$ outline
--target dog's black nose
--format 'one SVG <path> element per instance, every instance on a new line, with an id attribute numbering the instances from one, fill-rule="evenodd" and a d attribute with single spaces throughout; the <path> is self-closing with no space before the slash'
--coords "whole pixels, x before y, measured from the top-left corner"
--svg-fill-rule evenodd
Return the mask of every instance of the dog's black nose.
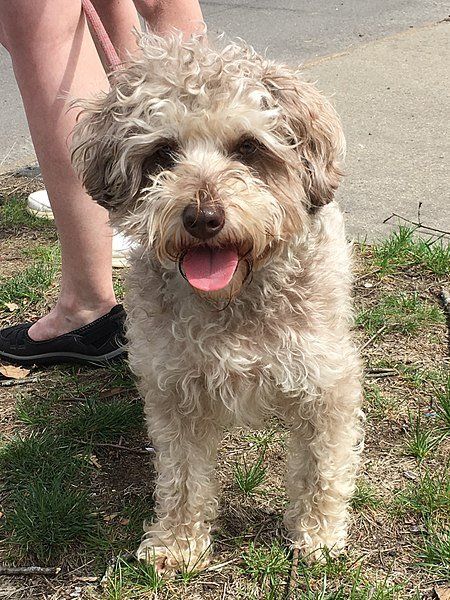
<path id="1" fill-rule="evenodd" d="M 201 240 L 205 240 L 213 237 L 221 231 L 225 222 L 225 213 L 223 207 L 219 204 L 200 205 L 200 206 L 192 204 L 188 206 L 184 209 L 182 218 L 185 229 L 193 236 Z"/>

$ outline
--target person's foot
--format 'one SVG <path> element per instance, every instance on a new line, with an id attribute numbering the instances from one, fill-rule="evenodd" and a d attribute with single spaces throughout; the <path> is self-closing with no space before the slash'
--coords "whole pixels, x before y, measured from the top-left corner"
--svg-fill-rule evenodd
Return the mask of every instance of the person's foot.
<path id="1" fill-rule="evenodd" d="M 106 314 L 116 305 L 116 300 L 110 302 L 101 304 L 91 309 L 80 309 L 73 307 L 63 307 L 59 300 L 54 308 L 46 315 L 42 317 L 31 325 L 28 334 L 33 341 L 45 341 L 70 332 L 91 323 Z"/>
<path id="2" fill-rule="evenodd" d="M 30 193 L 27 202 L 27 211 L 40 218 L 50 219 L 54 218 L 47 191 L 44 189 Z M 115 231 L 113 236 L 112 249 L 112 266 L 118 268 L 128 266 L 127 257 L 132 247 L 132 242 L 120 233 Z"/>
<path id="3" fill-rule="evenodd" d="M 48 315 L 49 319 L 44 318 L 34 324 L 26 323 L 6 328 L 0 331 L 0 358 L 17 364 L 26 365 L 40 364 L 42 365 L 75 362 L 90 364 L 105 364 L 114 359 L 125 356 L 126 352 L 124 345 L 126 341 L 124 333 L 125 313 L 122 305 L 115 305 L 110 311 L 92 320 L 77 327 L 73 327 L 76 321 L 72 319 L 65 323 L 66 328 L 71 327 L 68 331 L 61 333 L 61 323 L 57 328 L 57 316 L 52 314 L 55 309 Z M 48 338 L 52 326 L 57 334 Z M 37 335 L 31 336 L 29 332 L 36 330 Z M 83 319 L 89 317 L 86 310 Z M 81 319 L 81 313 L 75 319 Z"/>

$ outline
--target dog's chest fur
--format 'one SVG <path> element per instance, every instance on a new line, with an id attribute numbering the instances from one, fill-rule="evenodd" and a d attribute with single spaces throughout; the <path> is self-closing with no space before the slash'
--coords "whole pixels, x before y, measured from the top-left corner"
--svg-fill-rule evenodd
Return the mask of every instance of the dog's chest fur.
<path id="1" fill-rule="evenodd" d="M 307 244 L 291 245 L 287 256 L 280 256 L 268 266 L 254 274 L 253 279 L 227 308 L 221 310 L 196 295 L 176 270 L 162 271 L 150 260 L 142 260 L 142 253 L 132 264 L 129 280 L 129 317 L 130 361 L 133 371 L 148 382 L 149 372 L 154 379 L 153 384 L 169 395 L 176 389 L 180 410 L 188 412 L 199 406 L 217 412 L 220 405 L 224 420 L 233 420 L 254 426 L 263 414 L 278 410 L 278 397 L 296 396 L 316 379 L 323 381 L 325 375 L 320 346 L 323 327 L 336 336 L 336 352 L 339 352 L 340 332 L 349 316 L 348 295 L 349 261 L 345 241 L 339 234 L 342 257 L 327 257 L 328 244 L 323 243 L 332 233 L 335 238 L 339 228 L 335 225 L 330 228 L 321 227 L 319 236 L 311 236 Z M 330 306 L 323 307 L 322 294 L 323 290 L 333 290 L 335 310 L 330 312 Z"/>

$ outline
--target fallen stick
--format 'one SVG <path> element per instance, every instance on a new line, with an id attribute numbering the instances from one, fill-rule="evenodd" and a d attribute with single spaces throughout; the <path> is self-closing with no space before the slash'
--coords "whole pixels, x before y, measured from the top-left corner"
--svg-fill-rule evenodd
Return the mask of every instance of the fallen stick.
<path id="1" fill-rule="evenodd" d="M 379 328 L 377 332 L 368 340 L 361 346 L 359 350 L 361 351 L 363 350 L 371 344 L 382 332 L 386 329 L 387 325 L 384 325 L 380 328 Z"/>
<path id="2" fill-rule="evenodd" d="M 0 381 L 0 387 L 7 387 L 26 384 L 31 383 L 38 381 L 38 376 L 31 376 L 33 377 L 28 377 L 21 379 L 9 379 L 2 381 Z"/>
<path id="3" fill-rule="evenodd" d="M 384 368 L 372 368 L 364 371 L 364 376 L 372 378 L 381 378 L 398 376 L 399 374 L 396 369 Z"/>
<path id="4" fill-rule="evenodd" d="M 422 224 L 420 221 L 418 222 L 413 221 L 403 216 L 396 213 L 393 213 L 383 221 L 383 224 L 389 222 L 392 218 L 396 217 L 418 228 L 425 229 L 432 232 L 442 234 L 446 236 L 450 236 L 450 231 L 443 230 Z"/>
<path id="5" fill-rule="evenodd" d="M 4 566 L 0 565 L 0 575 L 13 576 L 30 576 L 34 575 L 49 576 L 55 576 L 61 571 L 61 567 L 42 567 L 36 566 L 12 567 Z"/>
<path id="6" fill-rule="evenodd" d="M 95 442 L 89 442 L 82 440 L 74 439 L 75 442 L 85 445 L 91 445 L 97 447 L 102 447 L 119 450 L 135 454 L 147 456 L 155 452 L 154 448 L 149 447 L 149 449 L 132 448 L 118 444 L 107 443 Z"/>

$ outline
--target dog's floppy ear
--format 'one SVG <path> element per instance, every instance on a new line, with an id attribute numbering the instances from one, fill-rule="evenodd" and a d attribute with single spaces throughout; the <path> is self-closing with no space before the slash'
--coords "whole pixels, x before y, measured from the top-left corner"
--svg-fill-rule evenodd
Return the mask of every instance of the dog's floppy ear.
<path id="1" fill-rule="evenodd" d="M 312 210 L 330 202 L 333 198 L 342 174 L 339 164 L 345 153 L 345 141 L 339 118 L 331 105 L 313 85 L 302 80 L 298 73 L 285 67 L 269 64 L 263 75 L 263 82 L 281 109 L 281 122 L 282 134 L 290 144 L 295 144 L 299 157 L 299 166 Z"/>
<path id="2" fill-rule="evenodd" d="M 110 211 L 114 211 L 120 204 L 136 194 L 141 182 L 136 172 L 131 172 L 127 164 L 124 146 L 126 139 L 133 134 L 133 128 L 124 124 L 120 116 L 122 111 L 117 99 L 117 89 L 113 87 L 109 93 L 98 98 L 77 103 L 82 109 L 73 133 L 72 148 L 72 163 L 86 190 L 96 202 Z"/>

